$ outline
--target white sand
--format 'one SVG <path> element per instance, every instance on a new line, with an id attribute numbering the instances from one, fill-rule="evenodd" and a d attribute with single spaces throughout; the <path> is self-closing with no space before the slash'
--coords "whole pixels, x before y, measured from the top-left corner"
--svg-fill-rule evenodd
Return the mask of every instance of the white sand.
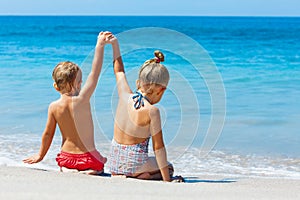
<path id="1" fill-rule="evenodd" d="M 237 179 L 236 182 L 227 182 L 227 183 L 216 181 L 223 177 L 200 177 L 201 179 L 195 179 L 194 183 L 167 183 L 160 181 L 146 181 L 116 177 L 110 177 L 92 176 L 80 174 L 64 173 L 34 169 L 10 167 L 0 167 L 0 199 L 3 200 L 14 199 L 12 200 L 23 199 L 43 200 L 48 199 L 60 199 L 65 200 L 70 199 L 74 200 L 81 199 L 99 199 L 126 199 L 124 200 L 141 199 L 143 200 L 150 199 L 240 199 L 300 199 L 300 180 L 276 179 Z"/>

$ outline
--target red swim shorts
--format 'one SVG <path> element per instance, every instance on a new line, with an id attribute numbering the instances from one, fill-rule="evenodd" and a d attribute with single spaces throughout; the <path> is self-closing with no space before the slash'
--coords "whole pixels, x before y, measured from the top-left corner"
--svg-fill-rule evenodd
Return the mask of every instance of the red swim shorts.
<path id="1" fill-rule="evenodd" d="M 96 150 L 95 151 L 83 153 L 84 154 L 75 154 L 64 152 L 59 153 L 56 158 L 56 160 L 58 164 L 58 166 L 63 167 L 65 167 L 71 169 L 76 169 L 80 171 L 90 169 L 99 171 L 103 170 L 104 166 L 103 159 L 103 158 L 100 153 Z"/>

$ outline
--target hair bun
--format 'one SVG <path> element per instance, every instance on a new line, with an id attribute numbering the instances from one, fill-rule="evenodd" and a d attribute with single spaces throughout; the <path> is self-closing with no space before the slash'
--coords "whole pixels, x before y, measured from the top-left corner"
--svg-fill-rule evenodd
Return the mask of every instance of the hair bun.
<path id="1" fill-rule="evenodd" d="M 164 62 L 164 54 L 158 50 L 154 51 L 154 54 L 156 58 L 155 57 L 156 63 Z"/>

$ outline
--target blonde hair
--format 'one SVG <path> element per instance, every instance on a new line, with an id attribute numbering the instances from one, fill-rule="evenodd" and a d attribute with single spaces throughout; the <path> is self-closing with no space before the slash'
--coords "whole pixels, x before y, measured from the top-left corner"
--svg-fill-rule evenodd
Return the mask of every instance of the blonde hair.
<path id="1" fill-rule="evenodd" d="M 65 90 L 65 92 L 71 92 L 72 88 L 73 88 L 73 84 L 76 78 L 78 71 L 80 71 L 80 68 L 75 63 L 68 61 L 64 62 L 61 62 L 57 64 L 53 71 L 52 76 L 52 77 L 56 84 L 59 90 L 61 91 Z"/>
<path id="2" fill-rule="evenodd" d="M 164 61 L 164 54 L 158 50 L 157 50 L 155 51 L 154 52 L 155 58 L 148 60 L 143 64 L 139 71 L 139 81 L 143 82 L 145 84 L 156 84 L 161 85 L 165 87 L 168 85 L 169 79 L 170 78 L 169 75 L 168 69 L 162 64 L 160 63 Z"/>

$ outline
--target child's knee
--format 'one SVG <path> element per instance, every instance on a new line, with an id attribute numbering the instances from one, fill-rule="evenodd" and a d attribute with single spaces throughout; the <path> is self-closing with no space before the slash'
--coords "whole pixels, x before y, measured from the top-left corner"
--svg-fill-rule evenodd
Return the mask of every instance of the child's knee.
<path id="1" fill-rule="evenodd" d="M 168 166 L 170 176 L 173 176 L 174 170 L 174 168 L 172 164 L 168 162 L 169 165 Z"/>

